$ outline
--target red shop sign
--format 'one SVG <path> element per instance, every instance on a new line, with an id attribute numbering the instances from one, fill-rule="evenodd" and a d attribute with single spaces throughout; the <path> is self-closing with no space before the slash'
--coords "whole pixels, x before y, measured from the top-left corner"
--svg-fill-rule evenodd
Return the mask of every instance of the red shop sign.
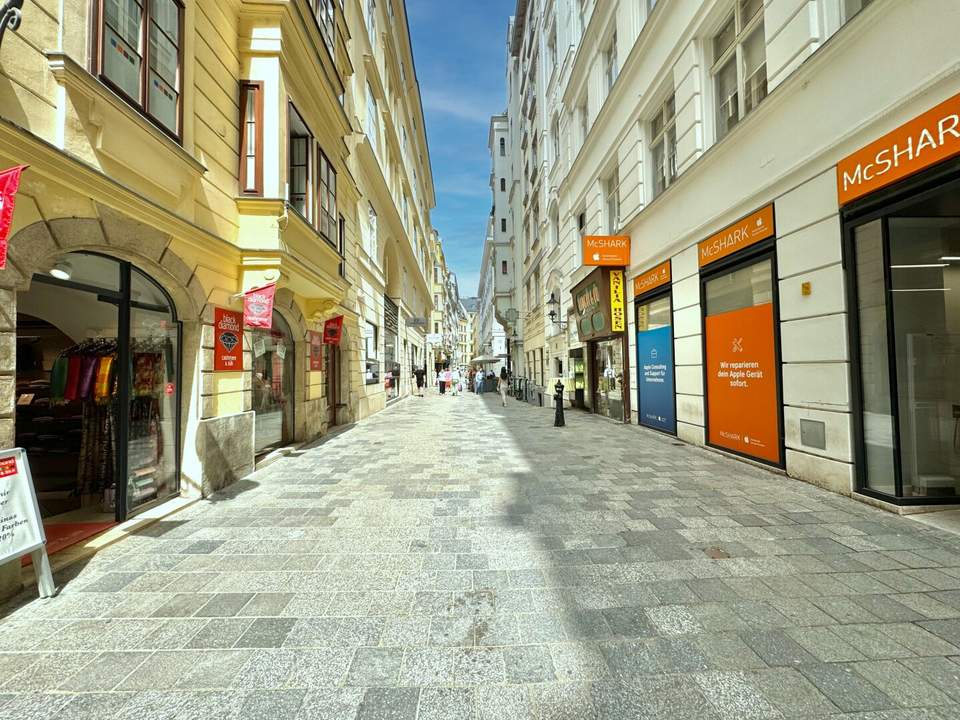
<path id="1" fill-rule="evenodd" d="M 215 311 L 214 332 L 214 372 L 242 371 L 243 367 L 242 353 L 243 349 L 243 317 L 240 312 L 217 307 Z"/>
<path id="2" fill-rule="evenodd" d="M 19 186 L 22 173 L 28 166 L 21 166 L 0 172 L 0 269 L 5 269 L 9 234 L 12 222 L 16 196 Z"/>
<path id="3" fill-rule="evenodd" d="M 243 321 L 246 326 L 255 328 L 272 329 L 272 316 L 276 287 L 276 283 L 259 288 L 254 288 L 246 292 L 244 296 L 244 308 Z"/>
<path id="4" fill-rule="evenodd" d="M 343 320 L 343 316 L 337 316 L 326 321 L 324 326 L 323 341 L 326 344 L 339 345 L 342 338 Z"/>
<path id="5" fill-rule="evenodd" d="M 310 371 L 323 371 L 323 334 L 315 331 L 309 331 L 310 358 Z"/>
<path id="6" fill-rule="evenodd" d="M 0 478 L 4 478 L 16 475 L 19 471 L 15 457 L 0 458 Z"/>

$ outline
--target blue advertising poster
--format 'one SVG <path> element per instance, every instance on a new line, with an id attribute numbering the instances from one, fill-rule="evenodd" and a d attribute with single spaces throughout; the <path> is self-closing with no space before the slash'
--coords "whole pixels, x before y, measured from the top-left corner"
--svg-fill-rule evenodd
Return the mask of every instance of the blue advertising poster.
<path id="1" fill-rule="evenodd" d="M 676 432 L 674 385 L 674 372 L 672 330 L 669 326 L 637 333 L 639 404 L 639 419 L 641 424 L 671 433 Z"/>

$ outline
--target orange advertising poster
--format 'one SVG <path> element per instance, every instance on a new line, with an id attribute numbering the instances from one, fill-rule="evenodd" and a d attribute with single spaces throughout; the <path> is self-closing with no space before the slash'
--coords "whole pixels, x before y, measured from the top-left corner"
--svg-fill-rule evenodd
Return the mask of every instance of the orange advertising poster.
<path id="1" fill-rule="evenodd" d="M 588 236 L 583 237 L 583 265 L 588 266 L 621 267 L 630 265 L 631 240 L 630 236 Z"/>
<path id="2" fill-rule="evenodd" d="M 944 160 L 960 154 L 960 93 L 840 161 L 837 167 L 838 197 L 840 205 L 844 205 Z"/>
<path id="3" fill-rule="evenodd" d="M 699 267 L 703 267 L 717 261 L 753 244 L 763 241 L 775 235 L 775 219 L 774 207 L 772 203 L 716 233 L 698 244 Z"/>
<path id="4" fill-rule="evenodd" d="M 671 282 L 671 261 L 668 260 L 663 263 L 634 278 L 633 283 L 634 296 L 637 297 Z"/>
<path id="5" fill-rule="evenodd" d="M 769 303 L 708 317 L 705 321 L 709 436 L 710 444 L 775 464 L 781 465 L 779 426 L 778 387 L 774 334 L 775 329 L 773 305 Z"/>

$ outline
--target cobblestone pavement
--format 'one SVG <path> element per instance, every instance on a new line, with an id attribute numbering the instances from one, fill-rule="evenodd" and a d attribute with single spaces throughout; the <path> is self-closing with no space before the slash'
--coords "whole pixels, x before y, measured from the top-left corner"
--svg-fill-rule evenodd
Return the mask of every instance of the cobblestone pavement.
<path id="1" fill-rule="evenodd" d="M 285 459 L 221 494 L 110 548 L 60 579 L 65 589 L 50 602 L 21 597 L 5 608 L 0 631 L 0 718 L 35 718 L 244 718 L 346 720 L 678 719 L 734 720 L 836 717 L 861 720 L 945 720 L 960 717 L 960 538 L 642 430 L 575 413 L 564 430 L 552 428 L 552 411 L 468 395 L 411 399 L 311 449 Z"/>

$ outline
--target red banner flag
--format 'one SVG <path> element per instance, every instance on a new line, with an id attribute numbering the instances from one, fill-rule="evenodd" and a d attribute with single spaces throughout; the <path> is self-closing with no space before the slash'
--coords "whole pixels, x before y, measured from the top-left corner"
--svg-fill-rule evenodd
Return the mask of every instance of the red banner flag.
<path id="1" fill-rule="evenodd" d="M 0 269 L 5 269 L 9 234 L 12 223 L 16 195 L 18 191 L 22 172 L 29 166 L 20 166 L 0 172 Z"/>
<path id="2" fill-rule="evenodd" d="M 326 320 L 324 327 L 323 340 L 324 344 L 339 345 L 342 337 L 343 321 L 343 316 L 339 316 Z"/>
<path id="3" fill-rule="evenodd" d="M 243 367 L 243 336 L 242 317 L 239 312 L 217 307 L 215 311 L 214 332 L 214 372 L 221 372 L 241 371 Z"/>
<path id="4" fill-rule="evenodd" d="M 246 292 L 244 296 L 244 324 L 249 327 L 265 329 L 271 329 L 274 300 L 276 289 L 276 282 L 260 288 L 254 288 Z"/>

